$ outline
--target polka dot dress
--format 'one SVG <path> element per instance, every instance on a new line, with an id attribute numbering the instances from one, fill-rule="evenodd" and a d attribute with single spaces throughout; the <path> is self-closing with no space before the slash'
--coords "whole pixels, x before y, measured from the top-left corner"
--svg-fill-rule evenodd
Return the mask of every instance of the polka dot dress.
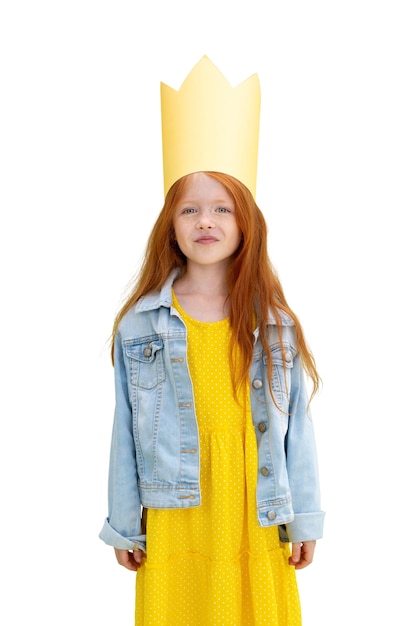
<path id="1" fill-rule="evenodd" d="M 147 558 L 137 574 L 136 597 L 136 626 L 301 626 L 301 617 L 295 570 L 288 565 L 289 545 L 280 543 L 277 527 L 261 528 L 256 517 L 257 448 L 250 414 L 243 409 L 243 396 L 238 404 L 234 399 L 228 359 L 230 332 L 229 321 L 197 322 L 182 310 L 174 295 L 174 304 L 188 327 L 188 363 L 192 379 L 200 438 L 201 505 L 195 508 L 147 511 Z"/>

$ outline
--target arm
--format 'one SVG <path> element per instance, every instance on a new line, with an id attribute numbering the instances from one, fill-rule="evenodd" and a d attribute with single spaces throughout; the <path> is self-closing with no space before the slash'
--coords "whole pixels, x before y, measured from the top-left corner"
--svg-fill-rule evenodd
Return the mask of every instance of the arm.
<path id="1" fill-rule="evenodd" d="M 294 360 L 291 377 L 290 412 L 286 442 L 286 456 L 287 468 L 295 516 L 294 520 L 280 529 L 282 538 L 293 543 L 304 543 L 301 552 L 301 557 L 312 558 L 314 547 L 307 544 L 321 537 L 323 532 L 324 514 L 320 507 L 320 494 L 317 458 L 313 424 L 308 408 L 308 399 L 301 359 L 298 354 Z M 293 552 L 298 554 L 298 549 L 293 544 Z"/>
<path id="2" fill-rule="evenodd" d="M 115 362 L 114 366 L 116 403 L 111 444 L 108 490 L 109 513 L 100 535 L 101 540 L 115 548 L 118 562 L 126 566 L 133 565 L 145 550 L 145 536 L 141 531 L 141 504 L 139 495 L 135 445 L 133 433 L 132 413 L 128 391 L 127 376 L 120 337 L 118 334 L 115 343 Z"/>

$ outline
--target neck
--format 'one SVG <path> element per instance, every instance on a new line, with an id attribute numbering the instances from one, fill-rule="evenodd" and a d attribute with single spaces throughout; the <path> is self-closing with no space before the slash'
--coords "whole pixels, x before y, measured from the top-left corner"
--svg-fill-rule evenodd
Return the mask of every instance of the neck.
<path id="1" fill-rule="evenodd" d="M 182 308 L 192 317 L 197 320 L 204 322 L 211 322 L 223 320 L 229 315 L 229 309 L 228 292 L 226 278 L 226 271 L 219 271 L 219 266 L 196 266 L 189 264 L 184 275 L 174 283 L 174 288 L 176 296 Z"/>
<path id="2" fill-rule="evenodd" d="M 228 289 L 226 277 L 226 267 L 222 267 L 209 265 L 207 266 L 197 266 L 192 264 L 188 264 L 184 275 L 175 283 L 177 292 L 202 294 L 213 297 L 220 296 L 227 297 L 228 293 Z"/>

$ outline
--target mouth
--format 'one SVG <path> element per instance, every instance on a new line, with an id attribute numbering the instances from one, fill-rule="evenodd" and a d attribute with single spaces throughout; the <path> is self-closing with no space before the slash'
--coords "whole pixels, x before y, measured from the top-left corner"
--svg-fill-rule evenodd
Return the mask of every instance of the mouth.
<path id="1" fill-rule="evenodd" d="M 205 244 L 209 244 L 217 242 L 219 240 L 215 237 L 206 235 L 208 236 L 203 236 L 199 237 L 196 241 L 196 243 Z"/>

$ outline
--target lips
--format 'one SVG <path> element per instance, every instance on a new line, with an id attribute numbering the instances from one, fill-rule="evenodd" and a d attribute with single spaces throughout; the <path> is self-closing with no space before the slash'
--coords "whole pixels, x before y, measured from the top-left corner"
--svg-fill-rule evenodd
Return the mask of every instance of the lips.
<path id="1" fill-rule="evenodd" d="M 197 243 L 206 244 L 214 243 L 218 241 L 218 240 L 216 237 L 212 236 L 202 236 L 197 239 L 196 240 Z"/>

